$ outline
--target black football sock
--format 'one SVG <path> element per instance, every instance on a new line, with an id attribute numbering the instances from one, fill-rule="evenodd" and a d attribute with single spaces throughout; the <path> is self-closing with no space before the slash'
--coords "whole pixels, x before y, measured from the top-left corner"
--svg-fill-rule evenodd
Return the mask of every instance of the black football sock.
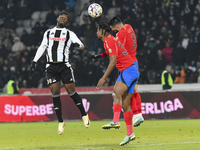
<path id="1" fill-rule="evenodd" d="M 62 107 L 60 97 L 60 95 L 52 95 L 53 99 L 54 109 L 55 110 L 58 121 L 59 122 L 63 122 L 62 113 Z"/>
<path id="2" fill-rule="evenodd" d="M 87 115 L 83 106 L 81 97 L 76 93 L 78 92 L 74 92 L 68 95 L 70 95 L 70 96 L 73 100 L 76 105 L 80 111 L 82 116 L 83 116 Z"/>

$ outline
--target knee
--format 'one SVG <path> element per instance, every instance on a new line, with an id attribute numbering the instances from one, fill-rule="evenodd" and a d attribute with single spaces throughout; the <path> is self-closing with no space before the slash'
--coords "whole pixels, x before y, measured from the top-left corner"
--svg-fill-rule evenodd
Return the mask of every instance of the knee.
<path id="1" fill-rule="evenodd" d="M 75 89 L 71 88 L 67 88 L 66 90 L 69 95 L 70 95 L 75 92 Z"/>
<path id="2" fill-rule="evenodd" d="M 115 99 L 116 96 L 115 93 L 112 93 L 113 100 L 114 99 Z"/>
<path id="3" fill-rule="evenodd" d="M 114 103 L 120 103 L 119 95 L 118 95 L 114 92 L 113 94 L 112 92 L 112 98 L 113 96 Z"/>

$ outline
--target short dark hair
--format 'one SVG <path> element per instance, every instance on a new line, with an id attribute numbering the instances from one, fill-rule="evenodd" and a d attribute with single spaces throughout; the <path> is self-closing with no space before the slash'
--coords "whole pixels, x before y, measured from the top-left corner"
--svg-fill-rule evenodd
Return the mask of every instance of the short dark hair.
<path id="1" fill-rule="evenodd" d="M 68 21 L 70 16 L 66 11 L 61 11 L 59 14 L 59 16 L 64 14 L 65 15 L 68 17 Z"/>
<path id="2" fill-rule="evenodd" d="M 116 16 L 112 18 L 111 19 L 108 24 L 111 26 L 114 26 L 120 23 L 122 23 L 121 19 L 118 17 Z"/>
<path id="3" fill-rule="evenodd" d="M 99 30 L 102 29 L 102 33 L 105 35 L 107 33 L 111 34 L 111 29 L 109 25 L 110 24 L 99 24 L 98 27 Z"/>

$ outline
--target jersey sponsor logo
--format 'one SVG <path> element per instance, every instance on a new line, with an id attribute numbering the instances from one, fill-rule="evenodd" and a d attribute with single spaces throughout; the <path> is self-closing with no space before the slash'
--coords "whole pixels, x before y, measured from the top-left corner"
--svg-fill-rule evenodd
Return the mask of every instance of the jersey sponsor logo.
<path id="1" fill-rule="evenodd" d="M 108 52 L 111 53 L 112 53 L 112 49 L 108 49 Z"/>
<path id="2" fill-rule="evenodd" d="M 66 38 L 57 38 L 49 37 L 49 40 L 60 41 L 66 41 Z"/>

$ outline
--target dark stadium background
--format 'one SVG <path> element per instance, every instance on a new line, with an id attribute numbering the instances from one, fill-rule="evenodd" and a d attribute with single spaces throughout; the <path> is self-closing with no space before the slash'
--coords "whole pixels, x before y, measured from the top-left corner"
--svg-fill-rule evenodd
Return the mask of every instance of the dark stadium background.
<path id="1" fill-rule="evenodd" d="M 185 74 L 185 83 L 195 83 L 200 82 L 199 76 L 200 60 L 200 25 L 199 21 L 200 13 L 200 0 L 111 0 L 107 1 L 103 0 L 25 0 L 1 0 L 0 3 L 0 89 L 2 91 L 13 73 L 17 78 L 19 88 L 29 88 L 46 87 L 46 82 L 44 69 L 46 60 L 45 55 L 38 61 L 37 68 L 37 74 L 32 76 L 30 73 L 30 64 L 41 41 L 45 30 L 55 26 L 58 13 L 63 10 L 67 11 L 70 15 L 70 19 L 67 28 L 75 32 L 85 44 L 85 49 L 80 51 L 72 47 L 70 57 L 71 63 L 74 70 L 76 81 L 76 86 L 96 86 L 97 82 L 104 72 L 109 62 L 108 58 L 93 60 L 88 59 L 90 54 L 97 54 L 104 51 L 102 42 L 97 40 L 96 35 L 96 26 L 100 23 L 107 23 L 111 17 L 117 15 L 122 19 L 123 23 L 127 23 L 132 25 L 136 34 L 138 43 L 137 54 L 139 65 L 140 77 L 139 84 L 160 84 L 160 75 L 167 64 L 172 64 L 174 71 L 172 75 L 174 80 L 181 75 L 181 69 Z M 97 2 L 103 7 L 103 14 L 98 18 L 91 18 L 87 13 L 88 5 L 93 2 Z M 118 73 L 116 69 L 110 76 L 110 81 L 107 86 L 113 86 Z"/>

